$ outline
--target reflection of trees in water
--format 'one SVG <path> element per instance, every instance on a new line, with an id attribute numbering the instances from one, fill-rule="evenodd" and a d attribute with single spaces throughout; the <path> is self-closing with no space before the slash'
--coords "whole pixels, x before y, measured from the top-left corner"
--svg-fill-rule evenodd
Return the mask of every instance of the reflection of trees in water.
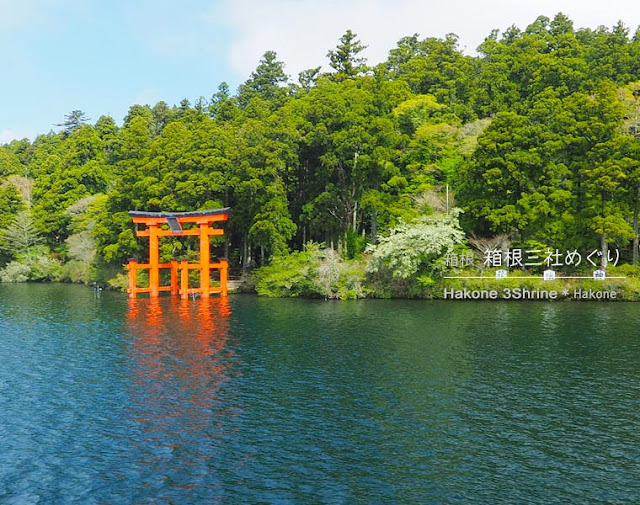
<path id="1" fill-rule="evenodd" d="M 212 498 L 221 497 L 222 490 L 215 488 L 221 484 L 211 469 L 220 466 L 215 463 L 221 437 L 234 430 L 235 419 L 240 413 L 232 391 L 224 386 L 232 379 L 233 351 L 228 348 L 230 307 L 226 298 L 214 298 L 189 301 L 172 298 L 151 299 L 131 299 L 128 314 L 128 323 L 131 340 L 130 353 L 135 365 L 130 390 L 131 413 L 128 420 L 132 425 L 132 443 L 135 449 L 135 468 L 144 496 L 148 496 L 149 486 L 156 487 L 164 495 L 178 497 L 183 493 L 196 491 Z"/>

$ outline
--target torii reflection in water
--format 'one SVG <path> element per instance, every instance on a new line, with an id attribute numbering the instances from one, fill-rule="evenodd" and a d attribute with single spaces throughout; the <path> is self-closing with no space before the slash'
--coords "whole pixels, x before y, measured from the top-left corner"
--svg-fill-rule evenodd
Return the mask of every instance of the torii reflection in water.
<path id="1" fill-rule="evenodd" d="M 134 426 L 137 468 L 142 484 L 148 486 L 163 478 L 166 490 L 167 479 L 178 489 L 210 494 L 212 498 L 221 498 L 220 483 L 211 469 L 219 466 L 214 460 L 219 459 L 223 436 L 235 428 L 241 410 L 237 403 L 237 390 L 232 381 L 240 375 L 234 369 L 237 363 L 233 350 L 229 348 L 229 318 L 231 314 L 228 298 L 204 298 L 192 301 L 169 297 L 165 298 L 153 297 L 146 299 L 129 298 L 128 325 L 131 338 L 130 353 L 134 366 L 129 394 L 132 411 L 129 419 Z"/>

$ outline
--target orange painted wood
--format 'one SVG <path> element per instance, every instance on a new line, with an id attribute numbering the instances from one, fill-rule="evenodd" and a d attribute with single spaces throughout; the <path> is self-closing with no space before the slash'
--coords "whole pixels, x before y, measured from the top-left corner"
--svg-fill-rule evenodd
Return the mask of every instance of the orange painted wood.
<path id="1" fill-rule="evenodd" d="M 151 293 L 151 288 L 149 287 L 145 288 L 140 287 L 136 288 L 136 293 Z M 158 291 L 163 292 L 168 292 L 172 289 L 171 288 L 170 286 L 162 286 L 158 288 Z"/>
<path id="2" fill-rule="evenodd" d="M 135 269 L 138 270 L 149 269 L 150 265 L 150 263 L 141 263 L 135 262 Z M 159 268 L 171 268 L 171 263 L 159 263 Z"/>
<path id="3" fill-rule="evenodd" d="M 184 260 L 180 262 L 181 274 L 181 282 L 180 293 L 182 299 L 188 299 L 189 290 L 188 286 L 189 282 L 189 267 L 188 261 Z"/>
<path id="4" fill-rule="evenodd" d="M 146 229 L 136 231 L 136 237 L 149 237 L 149 263 L 141 263 L 133 261 L 128 263 L 129 277 L 129 286 L 128 291 L 131 297 L 135 298 L 137 293 L 149 293 L 152 298 L 157 298 L 160 292 L 170 291 L 172 295 L 180 294 L 183 299 L 187 299 L 190 293 L 200 293 L 203 298 L 208 298 L 211 292 L 218 292 L 225 296 L 227 292 L 227 276 L 228 262 L 223 261 L 212 263 L 210 257 L 210 236 L 224 236 L 224 230 L 220 228 L 212 228 L 210 224 L 229 220 L 227 209 L 218 209 L 225 211 L 209 215 L 205 213 L 211 211 L 196 211 L 183 216 L 178 213 L 167 213 L 163 216 L 157 215 L 145 216 L 135 215 L 147 213 L 131 211 L 133 223 L 147 225 Z M 175 259 L 168 263 L 159 263 L 159 239 L 164 236 L 199 236 L 200 242 L 200 257 L 198 263 L 190 263 L 185 260 L 178 263 Z M 195 225 L 195 228 L 183 229 L 179 233 L 166 228 L 168 218 L 176 219 L 180 225 L 185 224 Z M 137 287 L 137 270 L 149 270 L 149 288 L 144 288 Z M 200 288 L 189 288 L 189 270 L 200 269 Z M 171 269 L 171 280 L 169 286 L 160 286 L 160 269 Z M 220 270 L 221 287 L 211 287 L 210 274 L 211 268 Z"/>
<path id="5" fill-rule="evenodd" d="M 218 214 L 209 216 L 198 216 L 176 217 L 177 221 L 181 224 L 186 223 L 195 223 L 200 224 L 227 221 L 229 217 L 227 213 Z M 133 223 L 137 224 L 156 225 L 167 224 L 166 217 L 138 217 L 136 216 L 132 218 Z"/>
<path id="6" fill-rule="evenodd" d="M 128 293 L 131 298 L 136 298 L 137 270 L 137 262 L 134 260 L 128 261 L 129 279 Z"/>
<path id="7" fill-rule="evenodd" d="M 149 261 L 150 265 L 149 270 L 149 281 L 150 293 L 152 297 L 158 297 L 159 279 L 159 238 L 157 234 L 158 229 L 156 225 L 151 225 L 149 228 L 150 235 L 149 236 Z"/>
<path id="8" fill-rule="evenodd" d="M 199 236 L 201 233 L 199 229 L 191 229 L 185 230 L 181 233 L 176 233 L 169 230 L 162 229 L 158 228 L 156 233 L 159 237 L 174 236 L 178 237 L 183 236 Z M 224 236 L 224 230 L 217 228 L 208 228 L 208 235 L 213 236 Z M 144 230 L 140 230 L 136 231 L 136 237 L 149 237 L 150 233 L 149 228 Z"/>
<path id="9" fill-rule="evenodd" d="M 200 273 L 200 288 L 202 291 L 202 298 L 209 298 L 210 276 L 210 243 L 208 231 L 208 224 L 204 223 L 200 225 L 200 266 L 201 264 Z"/>
<path id="10" fill-rule="evenodd" d="M 228 260 L 221 260 L 219 264 L 220 264 L 219 270 L 220 276 L 220 292 L 221 296 L 226 297 L 228 293 L 228 286 L 227 288 L 228 280 Z"/>
<path id="11" fill-rule="evenodd" d="M 171 292 L 172 296 L 178 295 L 178 264 L 177 260 L 172 260 L 170 264 L 171 272 Z"/>

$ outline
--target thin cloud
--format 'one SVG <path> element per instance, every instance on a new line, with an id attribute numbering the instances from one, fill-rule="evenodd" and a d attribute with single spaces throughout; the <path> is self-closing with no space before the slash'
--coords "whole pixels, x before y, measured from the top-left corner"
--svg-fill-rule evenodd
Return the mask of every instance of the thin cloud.
<path id="1" fill-rule="evenodd" d="M 577 28 L 584 27 L 613 26 L 620 19 L 633 31 L 640 22 L 640 3 L 631 3 L 627 0 L 610 0 L 606 3 L 599 0 L 540 0 L 536 2 L 514 2 L 510 0 L 460 0 L 446 3 L 420 0 L 344 0 L 340 2 L 332 0 L 276 0 L 269 2 L 250 0 L 240 2 L 225 0 L 225 20 L 230 26 L 234 35 L 228 54 L 228 66 L 245 80 L 266 50 L 274 50 L 286 65 L 285 69 L 294 79 L 301 70 L 317 66 L 327 67 L 326 52 L 336 47 L 342 34 L 351 28 L 368 48 L 364 54 L 372 65 L 384 60 L 400 38 L 417 33 L 422 37 L 443 37 L 448 33 L 458 34 L 460 47 L 468 54 L 474 54 L 477 47 L 493 29 L 503 30 L 514 24 L 523 29 L 541 15 L 552 17 L 560 11 L 569 16 Z"/>
<path id="2" fill-rule="evenodd" d="M 162 100 L 162 91 L 158 89 L 154 88 L 149 88 L 140 91 L 131 101 L 132 104 L 144 104 L 148 105 L 153 106 L 158 102 Z"/>
<path id="3" fill-rule="evenodd" d="M 53 27 L 56 23 L 56 19 L 60 23 L 64 23 L 67 14 L 71 9 L 75 12 L 84 9 L 82 0 L 0 0 L 0 28 L 3 36 L 12 33 Z"/>
<path id="4" fill-rule="evenodd" d="M 0 145 L 9 143 L 14 140 L 27 138 L 28 139 L 33 140 L 36 136 L 35 132 L 13 130 L 11 129 L 0 130 Z"/>
<path id="5" fill-rule="evenodd" d="M 130 35 L 145 52 L 165 59 L 202 61 L 216 54 L 223 40 L 221 30 L 211 30 L 210 25 L 220 18 L 213 13 L 217 10 L 215 1 L 212 5 L 206 0 L 192 0 L 185 3 L 153 0 L 142 0 L 124 5 L 121 10 Z"/>

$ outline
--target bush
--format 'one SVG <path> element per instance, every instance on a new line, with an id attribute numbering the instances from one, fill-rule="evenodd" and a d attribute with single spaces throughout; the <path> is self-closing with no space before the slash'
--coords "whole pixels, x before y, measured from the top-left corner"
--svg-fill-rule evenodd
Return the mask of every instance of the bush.
<path id="1" fill-rule="evenodd" d="M 305 251 L 296 251 L 292 253 L 273 257 L 270 264 L 259 268 L 256 272 L 256 290 L 259 295 L 271 297 L 321 297 L 322 295 L 316 283 L 318 275 L 317 271 L 320 255 L 319 246 L 309 245 Z"/>
<path id="2" fill-rule="evenodd" d="M 608 275 L 617 276 L 634 277 L 640 277 L 640 266 L 628 264 L 622 264 L 616 267 L 610 266 L 607 269 Z"/>
<path id="3" fill-rule="evenodd" d="M 30 270 L 30 266 L 15 261 L 11 261 L 4 269 L 0 270 L 0 282 L 9 283 L 27 282 L 29 280 Z"/>
<path id="4" fill-rule="evenodd" d="M 107 282 L 111 289 L 115 289 L 121 291 L 127 291 L 129 283 L 128 273 L 119 272 L 112 278 L 110 278 Z"/>
<path id="5" fill-rule="evenodd" d="M 298 296 L 312 298 L 339 299 L 353 299 L 367 297 L 368 291 L 364 285 L 365 271 L 365 265 L 362 260 L 346 261 L 342 260 L 337 252 L 331 249 L 322 250 L 318 244 L 308 243 L 305 251 L 297 252 L 273 258 L 271 264 L 260 268 L 255 272 L 256 284 L 256 290 L 259 295 L 273 297 L 294 297 Z"/>
<path id="6" fill-rule="evenodd" d="M 351 260 L 356 258 L 360 254 L 363 252 L 366 240 L 366 238 L 361 234 L 354 230 L 347 230 L 345 237 L 346 258 Z"/>
<path id="7" fill-rule="evenodd" d="M 63 281 L 68 281 L 74 283 L 81 283 L 88 284 L 92 279 L 92 270 L 91 264 L 82 262 L 77 260 L 71 260 L 62 266 L 62 272 L 61 277 Z"/>
<path id="8" fill-rule="evenodd" d="M 35 246 L 30 248 L 25 252 L 18 255 L 16 259 L 7 265 L 0 273 L 0 279 L 4 282 L 48 281 L 56 281 L 61 279 L 62 270 L 60 262 L 50 256 L 49 249 L 45 246 Z"/>

